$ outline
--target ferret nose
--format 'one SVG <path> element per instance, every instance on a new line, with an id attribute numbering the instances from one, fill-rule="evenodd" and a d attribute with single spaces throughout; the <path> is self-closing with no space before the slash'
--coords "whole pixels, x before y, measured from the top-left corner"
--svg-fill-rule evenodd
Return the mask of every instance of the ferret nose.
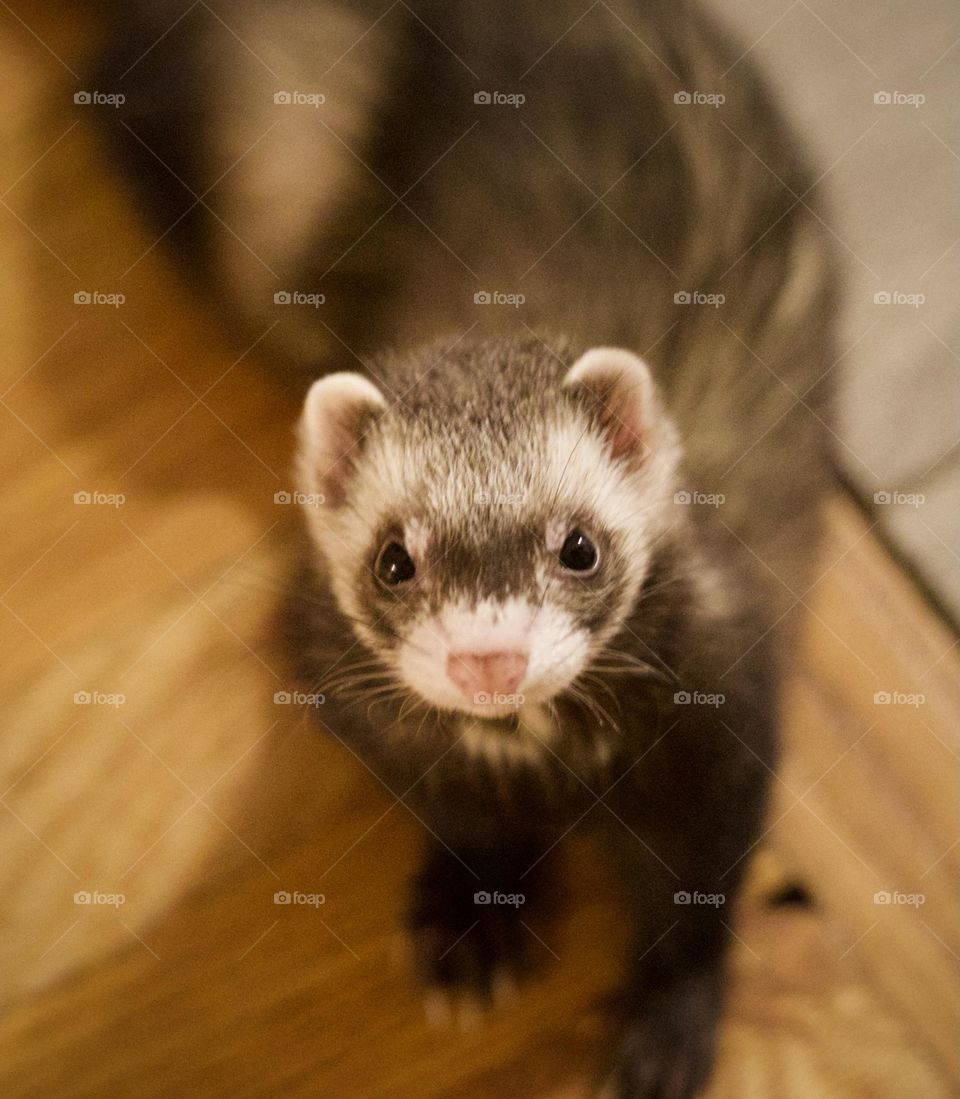
<path id="1" fill-rule="evenodd" d="M 525 675 L 528 665 L 528 656 L 520 652 L 494 652 L 490 653 L 449 653 L 447 661 L 447 674 L 451 681 L 471 700 L 475 700 L 477 695 L 513 694 Z"/>

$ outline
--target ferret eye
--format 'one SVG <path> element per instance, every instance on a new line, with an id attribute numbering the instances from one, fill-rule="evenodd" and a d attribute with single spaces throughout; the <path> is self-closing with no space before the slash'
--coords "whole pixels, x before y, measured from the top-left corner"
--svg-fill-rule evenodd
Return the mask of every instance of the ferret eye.
<path id="1" fill-rule="evenodd" d="M 597 549 L 591 541 L 582 531 L 575 529 L 568 535 L 559 552 L 559 560 L 562 566 L 570 571 L 583 572 L 591 571 L 596 567 L 599 556 Z"/>
<path id="2" fill-rule="evenodd" d="M 416 568 L 414 562 L 402 544 L 394 540 L 384 545 L 379 554 L 375 568 L 376 577 L 382 583 L 389 586 L 396 586 L 412 579 L 415 574 Z"/>

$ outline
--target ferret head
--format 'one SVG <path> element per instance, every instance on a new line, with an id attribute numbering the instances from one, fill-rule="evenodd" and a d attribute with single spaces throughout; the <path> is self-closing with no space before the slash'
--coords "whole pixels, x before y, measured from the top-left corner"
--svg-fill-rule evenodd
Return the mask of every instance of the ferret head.
<path id="1" fill-rule="evenodd" d="M 477 344 L 449 356 L 431 348 L 386 366 L 387 387 L 358 374 L 338 373 L 315 382 L 307 397 L 300 425 L 299 477 L 312 538 L 341 611 L 398 685 L 435 708 L 495 718 L 530 704 L 544 703 L 569 690 L 616 634 L 634 607 L 656 543 L 669 526 L 678 445 L 645 362 L 627 350 L 599 348 L 588 351 L 568 366 L 536 341 Z"/>

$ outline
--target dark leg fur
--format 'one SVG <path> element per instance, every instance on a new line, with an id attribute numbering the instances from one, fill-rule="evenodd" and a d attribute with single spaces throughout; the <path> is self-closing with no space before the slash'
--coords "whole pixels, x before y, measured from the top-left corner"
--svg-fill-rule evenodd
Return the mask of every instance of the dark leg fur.
<path id="1" fill-rule="evenodd" d="M 728 702 L 715 711 L 707 707 L 678 706 L 679 720 L 635 770 L 651 775 L 648 785 L 641 774 L 615 807 L 622 821 L 649 845 L 649 850 L 621 826 L 617 847 L 635 892 L 636 938 L 624 1003 L 623 1033 L 616 1076 L 620 1099 L 692 1099 L 708 1081 L 713 1061 L 715 1031 L 723 1006 L 725 960 L 743 868 L 760 827 L 773 752 L 769 718 L 752 715 Z"/>
<path id="2" fill-rule="evenodd" d="M 715 1029 L 723 1007 L 724 959 L 729 937 L 727 903 L 719 907 L 675 904 L 676 882 L 666 871 L 652 872 L 648 864 L 644 872 L 645 906 L 639 917 L 630 976 L 624 999 L 623 1033 L 617 1070 L 618 1095 L 625 1099 L 690 1099 L 706 1083 L 712 1066 Z M 688 892 L 713 893 L 724 892 L 729 903 L 735 888 L 726 880 L 721 890 L 716 876 L 696 878 Z"/>
<path id="3" fill-rule="evenodd" d="M 456 855 L 431 839 L 420 873 L 413 879 L 409 924 L 418 974 L 425 985 L 450 993 L 465 992 L 481 1000 L 489 1000 L 497 975 L 518 974 L 530 966 L 530 948 L 536 942 L 522 924 L 542 885 L 540 873 L 528 872 L 539 856 L 532 846 L 512 843 L 509 849 L 465 849 Z M 495 894 L 501 897 L 522 897 L 518 903 L 492 902 Z"/>

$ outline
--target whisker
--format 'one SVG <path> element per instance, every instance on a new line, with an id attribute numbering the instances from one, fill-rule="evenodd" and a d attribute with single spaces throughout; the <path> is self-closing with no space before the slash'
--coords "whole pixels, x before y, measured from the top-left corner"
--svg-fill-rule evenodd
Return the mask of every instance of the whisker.
<path id="1" fill-rule="evenodd" d="M 565 690 L 573 700 L 577 702 L 602 725 L 609 724 L 615 731 L 619 732 L 619 728 L 610 715 L 587 691 L 582 689 L 574 683 Z"/>
<path id="2" fill-rule="evenodd" d="M 620 700 L 608 683 L 599 676 L 593 675 L 588 672 L 582 676 L 584 683 L 594 683 L 598 687 L 602 689 L 608 694 L 618 711 L 621 709 Z"/>

